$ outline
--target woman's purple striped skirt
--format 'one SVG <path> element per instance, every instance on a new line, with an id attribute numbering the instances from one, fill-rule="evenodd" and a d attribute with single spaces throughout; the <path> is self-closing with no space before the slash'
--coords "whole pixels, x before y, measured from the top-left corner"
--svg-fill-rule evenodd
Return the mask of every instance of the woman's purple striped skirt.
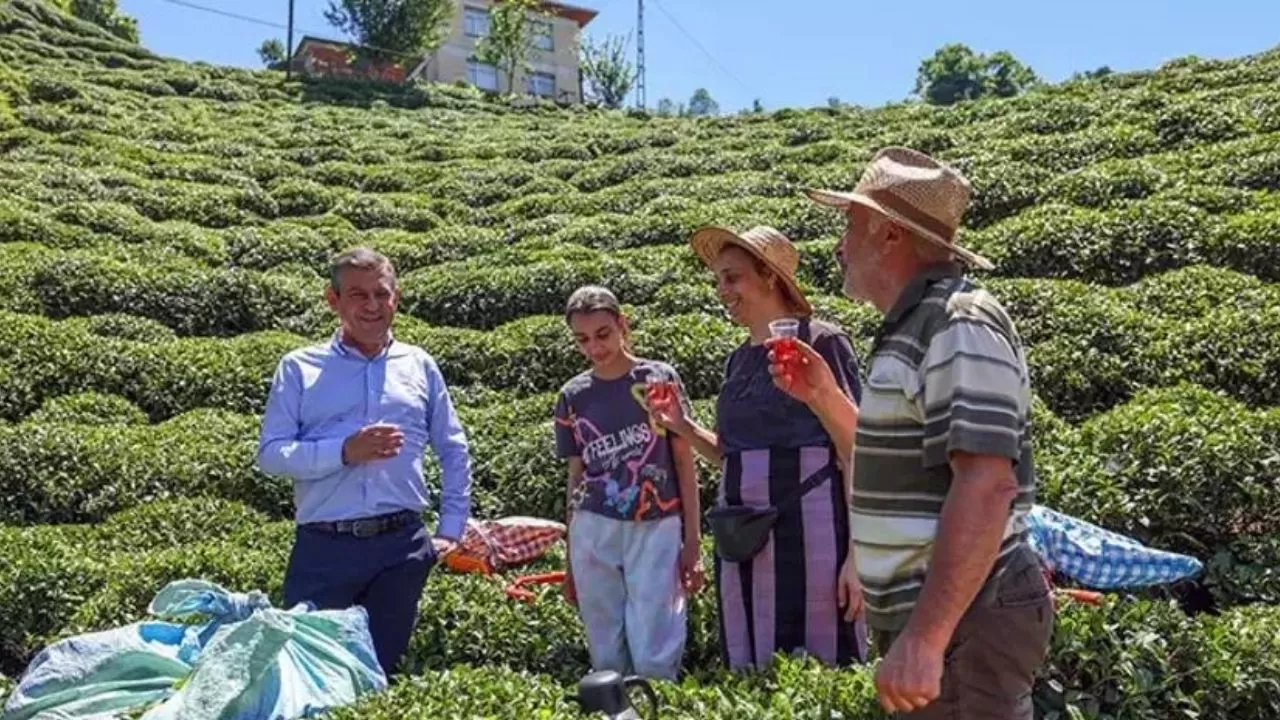
<path id="1" fill-rule="evenodd" d="M 855 624 L 843 619 L 837 596 L 838 575 L 849 548 L 848 509 L 838 471 L 779 517 L 768 542 L 752 560 L 739 564 L 716 558 L 716 580 L 720 614 L 721 659 L 732 669 L 767 666 L 775 652 L 808 654 L 831 666 L 843 666 L 865 661 L 867 649 L 865 621 L 861 615 Z M 818 447 L 761 449 L 727 454 L 717 502 L 722 505 L 766 506 L 780 501 L 807 477 L 838 458 L 832 448 Z"/>

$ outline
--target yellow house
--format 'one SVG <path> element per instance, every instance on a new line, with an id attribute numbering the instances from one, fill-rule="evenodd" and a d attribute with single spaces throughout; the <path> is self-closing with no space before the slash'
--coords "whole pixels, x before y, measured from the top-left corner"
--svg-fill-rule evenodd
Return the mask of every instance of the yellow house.
<path id="1" fill-rule="evenodd" d="M 534 46 L 527 60 L 532 72 L 517 69 L 514 80 L 516 92 L 536 95 L 561 102 L 574 103 L 581 101 L 581 81 L 579 63 L 579 39 L 581 31 L 597 14 L 595 10 L 549 1 L 542 4 L 550 18 L 536 20 Z M 487 34 L 489 25 L 488 11 L 494 0 L 458 0 L 448 37 L 442 45 L 413 70 L 410 76 L 438 82 L 465 81 L 481 89 L 503 93 L 510 92 L 505 74 L 494 66 L 480 62 L 473 56 L 478 41 Z"/>

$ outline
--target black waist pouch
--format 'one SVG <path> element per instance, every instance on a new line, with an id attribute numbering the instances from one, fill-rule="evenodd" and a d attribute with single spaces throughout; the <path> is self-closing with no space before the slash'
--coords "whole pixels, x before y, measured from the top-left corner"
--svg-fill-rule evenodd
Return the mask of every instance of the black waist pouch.
<path id="1" fill-rule="evenodd" d="M 813 489 L 822 484 L 826 479 L 836 477 L 834 464 L 828 464 L 808 478 L 794 491 L 778 504 L 764 508 L 745 506 L 719 506 L 711 508 L 706 514 L 714 540 L 717 554 L 726 561 L 738 563 L 750 560 L 764 547 L 779 515 Z"/>

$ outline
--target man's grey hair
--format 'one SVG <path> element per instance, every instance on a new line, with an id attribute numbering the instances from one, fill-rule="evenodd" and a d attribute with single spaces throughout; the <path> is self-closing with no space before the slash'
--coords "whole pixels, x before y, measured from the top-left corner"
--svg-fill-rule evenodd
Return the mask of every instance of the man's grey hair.
<path id="1" fill-rule="evenodd" d="M 335 293 L 341 293 L 339 281 L 340 276 L 343 271 L 351 269 L 362 270 L 384 270 L 392 276 L 394 286 L 395 278 L 395 270 L 393 264 L 386 256 L 367 247 L 356 247 L 343 252 L 335 257 L 331 263 L 330 270 L 330 284 Z"/>

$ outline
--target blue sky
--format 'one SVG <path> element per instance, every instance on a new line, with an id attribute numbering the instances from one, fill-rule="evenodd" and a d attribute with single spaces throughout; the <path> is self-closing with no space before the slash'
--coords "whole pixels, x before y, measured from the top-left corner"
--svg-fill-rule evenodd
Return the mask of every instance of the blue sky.
<path id="1" fill-rule="evenodd" d="M 904 99 L 912 92 L 919 62 L 947 42 L 964 42 L 978 52 L 1010 51 L 1048 81 L 1064 80 L 1074 72 L 1106 65 L 1117 71 L 1152 68 L 1172 58 L 1190 54 L 1220 59 L 1262 51 L 1280 43 L 1280 3 L 1275 0 L 1067 0 L 1048 2 L 1002 0 L 871 2 L 860 0 L 807 0 L 789 3 L 763 0 L 646 0 L 647 101 L 653 107 L 662 96 L 685 102 L 697 87 L 707 87 L 724 112 L 735 112 L 759 97 L 766 109 L 822 105 L 833 95 L 848 103 L 872 106 Z M 118 0 L 121 8 L 138 19 L 143 45 L 162 56 L 259 68 L 256 47 L 268 36 L 284 37 L 284 30 L 204 12 L 170 0 Z M 636 0 L 567 0 L 601 12 L 587 28 L 589 36 L 633 33 L 630 54 L 634 61 Z M 179 0 L 284 25 L 288 0 Z M 323 17 L 328 0 L 295 0 L 295 38 L 307 33 L 342 37 Z"/>

